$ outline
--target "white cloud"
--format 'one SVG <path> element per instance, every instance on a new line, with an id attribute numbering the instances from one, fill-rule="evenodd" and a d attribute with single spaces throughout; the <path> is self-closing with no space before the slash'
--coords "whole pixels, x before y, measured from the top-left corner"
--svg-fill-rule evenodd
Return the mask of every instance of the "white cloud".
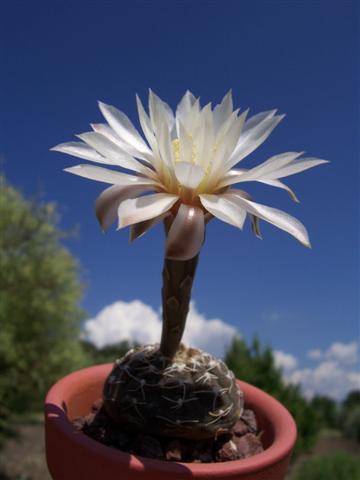
<path id="1" fill-rule="evenodd" d="M 347 371 L 344 367 L 334 360 L 323 360 L 313 369 L 309 368 L 299 369 L 293 371 L 287 374 L 286 378 L 288 382 L 297 384 L 300 383 L 306 396 L 310 397 L 317 394 L 327 395 L 341 401 L 349 391 L 360 388 L 360 374 L 354 371 Z"/>
<path id="2" fill-rule="evenodd" d="M 313 349 L 307 352 L 307 357 L 313 360 L 320 360 L 323 356 L 323 352 L 319 349 Z"/>
<path id="3" fill-rule="evenodd" d="M 352 342 L 347 344 L 339 342 L 334 342 L 329 348 L 325 354 L 326 358 L 333 359 L 343 364 L 354 364 L 357 362 L 358 350 L 358 346 L 357 342 Z"/>
<path id="4" fill-rule="evenodd" d="M 291 370 L 297 367 L 298 363 L 296 357 L 289 353 L 286 353 L 280 350 L 277 350 L 273 352 L 276 366 L 284 369 L 285 370 Z"/>
<path id="5" fill-rule="evenodd" d="M 350 365 L 356 363 L 358 358 L 358 345 L 356 341 L 347 343 L 337 342 L 332 343 L 328 349 L 324 351 L 318 349 L 314 349 L 307 352 L 308 358 L 315 360 L 319 360 L 323 359 L 334 360 L 342 364 L 346 364 Z"/>
<path id="6" fill-rule="evenodd" d="M 354 368 L 358 353 L 358 342 L 343 343 L 334 341 L 326 350 L 314 349 L 307 352 L 307 357 L 317 362 L 313 368 L 303 368 L 297 358 L 290 353 L 279 350 L 273 351 L 276 365 L 283 368 L 285 381 L 302 385 L 302 389 L 306 396 L 311 397 L 316 394 L 328 395 L 338 400 L 342 400 L 350 390 L 360 389 L 360 372 Z M 86 321 L 84 326 L 83 337 L 100 347 L 118 342 L 125 339 L 143 344 L 149 344 L 159 342 L 161 333 L 161 314 L 139 300 L 129 302 L 119 301 L 105 307 L 93 318 Z M 194 302 L 192 301 L 183 339 L 185 344 L 200 348 L 218 357 L 223 357 L 227 345 L 238 332 L 234 327 L 219 319 L 207 319 L 203 314 L 199 313 Z"/>
<path id="7" fill-rule="evenodd" d="M 161 334 L 161 314 L 139 300 L 129 302 L 119 301 L 105 307 L 93 318 L 86 320 L 82 337 L 95 344 L 98 348 L 124 340 L 135 341 L 142 344 L 149 344 L 159 342 Z M 189 315 L 187 321 L 183 340 L 185 344 L 200 348 L 218 357 L 222 357 L 227 346 L 238 332 L 235 328 L 220 319 L 207 319 L 203 314 L 199 313 L 194 302 L 191 302 Z"/>

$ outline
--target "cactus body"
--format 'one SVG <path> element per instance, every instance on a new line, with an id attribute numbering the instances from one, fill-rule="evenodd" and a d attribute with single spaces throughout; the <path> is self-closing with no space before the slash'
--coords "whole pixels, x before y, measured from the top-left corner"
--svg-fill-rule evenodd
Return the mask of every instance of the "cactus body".
<path id="1" fill-rule="evenodd" d="M 235 381 L 235 377 L 222 361 L 197 349 L 181 346 L 171 361 L 161 353 L 158 345 L 149 345 L 129 351 L 121 360 L 116 362 L 104 386 L 104 405 L 107 412 L 115 421 L 134 431 L 149 432 L 165 436 L 180 437 L 195 439 L 215 437 L 229 431 L 239 418 L 243 409 L 243 395 Z"/>

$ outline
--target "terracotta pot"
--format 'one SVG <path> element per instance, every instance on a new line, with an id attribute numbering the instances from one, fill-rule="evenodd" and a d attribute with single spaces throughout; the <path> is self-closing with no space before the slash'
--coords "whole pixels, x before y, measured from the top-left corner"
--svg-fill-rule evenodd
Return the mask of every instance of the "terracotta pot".
<path id="1" fill-rule="evenodd" d="M 238 382 L 244 391 L 246 406 L 254 410 L 260 427 L 264 432 L 263 439 L 265 451 L 252 457 L 246 459 L 221 463 L 196 464 L 160 461 L 132 455 L 105 446 L 77 431 L 72 426 L 71 419 L 89 413 L 92 403 L 101 396 L 103 384 L 112 367 L 111 363 L 77 371 L 63 378 L 51 388 L 46 398 L 45 413 L 47 464 L 53 479 L 58 480 L 158 480 L 210 479 L 225 480 L 231 479 L 254 480 L 280 480 L 284 478 L 296 438 L 296 426 L 290 414 L 278 401 L 255 387 L 243 382 Z"/>

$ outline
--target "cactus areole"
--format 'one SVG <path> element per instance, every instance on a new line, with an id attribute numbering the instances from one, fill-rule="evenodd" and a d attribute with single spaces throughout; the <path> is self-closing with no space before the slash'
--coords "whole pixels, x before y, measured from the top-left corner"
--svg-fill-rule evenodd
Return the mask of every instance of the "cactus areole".
<path id="1" fill-rule="evenodd" d="M 90 164 L 82 164 L 65 169 L 67 172 L 112 185 L 100 194 L 96 202 L 96 215 L 104 232 L 118 219 L 118 229 L 130 226 L 130 237 L 133 241 L 158 223 L 164 222 L 166 237 L 162 295 L 163 325 L 160 343 L 136 348 L 117 361 L 104 386 L 104 405 L 112 419 L 130 429 L 174 437 L 203 438 L 212 437 L 228 432 L 241 415 L 244 399 L 233 375 L 222 361 L 197 349 L 188 348 L 181 344 L 190 302 L 192 288 L 200 250 L 204 242 L 206 224 L 215 217 L 241 230 L 248 215 L 256 236 L 261 238 L 259 220 L 266 221 L 289 233 L 304 245 L 310 247 L 307 230 L 300 221 L 282 211 L 255 202 L 247 192 L 233 187 L 239 183 L 256 181 L 286 191 L 294 201 L 298 201 L 295 194 L 281 179 L 327 162 L 320 159 L 302 156 L 302 152 L 287 152 L 276 155 L 250 169 L 234 167 L 263 143 L 284 116 L 276 114 L 276 110 L 259 113 L 247 119 L 248 111 L 233 110 L 231 90 L 214 109 L 210 103 L 202 108 L 199 99 L 187 91 L 179 103 L 175 115 L 167 104 L 150 90 L 148 115 L 137 96 L 139 119 L 145 139 L 139 133 L 125 114 L 113 107 L 100 102 L 99 107 L 107 123 L 91 124 L 92 131 L 78 135 L 81 141 L 60 144 L 52 149 L 93 162 L 122 169 L 110 169 Z"/>

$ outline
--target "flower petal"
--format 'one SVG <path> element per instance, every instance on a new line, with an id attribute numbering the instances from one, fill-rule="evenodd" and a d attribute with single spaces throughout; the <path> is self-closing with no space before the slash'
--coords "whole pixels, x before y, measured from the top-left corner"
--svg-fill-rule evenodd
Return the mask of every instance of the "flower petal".
<path id="1" fill-rule="evenodd" d="M 151 123 L 154 131 L 157 136 L 160 131 L 164 122 L 165 122 L 170 132 L 174 126 L 175 120 L 173 113 L 171 109 L 167 103 L 162 100 L 149 88 L 149 110 Z"/>
<path id="2" fill-rule="evenodd" d="M 234 169 L 227 172 L 222 181 L 217 185 L 217 189 L 219 189 L 245 181 L 249 180 L 246 176 L 248 169 Z M 300 203 L 295 193 L 289 187 L 279 180 L 275 179 L 260 178 L 256 178 L 252 180 L 271 186 L 282 189 L 287 191 L 293 201 Z M 245 178 L 245 180 L 242 179 Z"/>
<path id="3" fill-rule="evenodd" d="M 196 99 L 192 93 L 188 90 L 186 92 L 179 103 L 176 110 L 176 118 L 181 120 L 189 114 L 192 108 L 196 101 Z"/>
<path id="4" fill-rule="evenodd" d="M 273 156 L 261 164 L 251 169 L 243 170 L 245 169 L 237 170 L 230 170 L 225 174 L 223 179 L 219 183 L 218 187 L 220 188 L 237 183 L 248 181 L 260 181 L 264 178 L 277 178 L 271 174 L 280 168 L 290 163 L 302 154 L 304 152 L 287 152 L 282 154 Z"/>
<path id="5" fill-rule="evenodd" d="M 204 170 L 198 165 L 193 164 L 188 162 L 177 162 L 174 168 L 176 177 L 179 182 L 184 186 L 191 189 L 196 189 L 199 185 L 204 177 Z"/>
<path id="6" fill-rule="evenodd" d="M 204 219 L 204 214 L 202 209 L 198 207 L 194 207 L 190 205 L 182 204 L 179 209 L 177 214 L 169 230 L 166 243 L 166 258 L 183 261 L 191 259 L 197 255 L 204 241 L 205 226 Z"/>
<path id="7" fill-rule="evenodd" d="M 160 184 L 150 179 L 144 177 L 132 175 L 104 168 L 86 164 L 81 164 L 75 166 L 64 169 L 64 171 L 86 178 L 106 183 L 118 185 L 148 185 L 158 187 L 160 186 Z"/>
<path id="8" fill-rule="evenodd" d="M 286 152 L 281 154 L 273 156 L 264 162 L 249 170 L 241 177 L 241 181 L 254 180 L 259 180 L 267 176 L 273 178 L 273 172 L 291 163 L 297 158 L 303 154 L 303 152 Z M 279 176 L 274 175 L 275 179 Z"/>
<path id="9" fill-rule="evenodd" d="M 238 143 L 235 148 L 226 165 L 227 169 L 230 169 L 245 157 L 251 153 L 263 143 L 277 125 L 284 117 L 284 115 L 274 116 L 275 117 L 266 118 L 252 128 L 246 129 L 247 122 L 246 121 Z"/>
<path id="10" fill-rule="evenodd" d="M 133 157 L 143 160 L 144 162 L 152 164 L 153 159 L 151 154 L 143 154 L 137 149 L 131 145 L 130 145 L 118 136 L 114 130 L 107 124 L 103 123 L 99 123 L 95 124 L 90 124 L 94 131 L 103 135 L 113 143 L 117 145 L 124 153 Z"/>
<path id="11" fill-rule="evenodd" d="M 142 236 L 155 226 L 165 219 L 168 216 L 172 214 L 169 211 L 154 218 L 140 222 L 130 225 L 130 240 L 131 242 Z"/>
<path id="12" fill-rule="evenodd" d="M 154 133 L 149 116 L 147 114 L 142 104 L 140 97 L 136 94 L 136 99 L 139 118 L 139 121 L 142 128 L 144 134 L 149 144 L 151 149 L 156 152 L 156 139 Z"/>
<path id="13" fill-rule="evenodd" d="M 251 219 L 251 227 L 254 234 L 257 238 L 262 240 L 262 234 L 261 234 L 259 218 L 253 215 L 250 215 Z"/>
<path id="14" fill-rule="evenodd" d="M 265 120 L 274 117 L 277 111 L 278 110 L 274 109 L 272 110 L 266 111 L 258 113 L 259 114 L 254 115 L 247 120 L 244 126 L 244 132 L 245 132 L 257 126 Z"/>
<path id="15" fill-rule="evenodd" d="M 281 178 L 295 174 L 306 170 L 321 164 L 330 163 L 326 160 L 314 158 L 300 158 L 281 168 L 275 171 L 268 174 L 264 175 L 264 178 L 270 178 L 268 179 L 277 178 Z"/>
<path id="16" fill-rule="evenodd" d="M 202 204 L 206 210 L 219 219 L 229 224 L 238 228 L 242 229 L 246 218 L 247 213 L 245 209 L 239 206 L 228 200 L 224 194 L 217 195 L 205 194 L 201 194 L 199 196 Z"/>
<path id="17" fill-rule="evenodd" d="M 76 136 L 92 147 L 98 152 L 105 157 L 113 161 L 113 163 L 122 167 L 128 169 L 141 173 L 146 173 L 146 168 L 139 162 L 122 150 L 118 145 L 114 143 L 107 137 L 97 132 L 87 132 Z"/>
<path id="18" fill-rule="evenodd" d="M 289 195 L 292 200 L 297 203 L 301 203 L 300 202 L 298 198 L 292 189 L 285 184 L 279 180 L 273 179 L 275 180 L 263 179 L 258 182 L 271 186 L 285 190 Z"/>
<path id="19" fill-rule="evenodd" d="M 156 217 L 168 211 L 178 201 L 178 197 L 179 196 L 161 193 L 157 193 L 133 199 L 129 199 L 122 202 L 118 210 L 119 222 L 118 229 Z"/>
<path id="20" fill-rule="evenodd" d="M 112 160 L 105 158 L 88 145 L 84 143 L 80 142 L 67 142 L 55 146 L 50 149 L 51 151 L 55 151 L 71 155 L 80 158 L 99 163 L 108 164 L 115 164 Z"/>
<path id="21" fill-rule="evenodd" d="M 117 134 L 123 141 L 138 150 L 141 154 L 146 155 L 152 155 L 151 151 L 146 144 L 139 133 L 129 119 L 125 114 L 114 107 L 101 102 L 99 102 L 99 107 L 103 115 L 109 124 Z"/>
<path id="22" fill-rule="evenodd" d="M 222 100 L 222 102 L 215 107 L 213 112 L 214 124 L 215 131 L 218 131 L 220 127 L 231 115 L 233 111 L 232 90 L 230 89 L 227 93 Z"/>
<path id="23" fill-rule="evenodd" d="M 295 218 L 284 212 L 277 209 L 253 202 L 240 195 L 237 190 L 229 190 L 226 197 L 236 204 L 243 208 L 253 215 L 272 224 L 281 229 L 287 232 L 293 236 L 305 246 L 310 247 L 310 243 L 307 231 L 303 224 Z"/>
<path id="24" fill-rule="evenodd" d="M 116 219 L 119 206 L 121 202 L 127 199 L 136 197 L 149 190 L 149 186 L 139 185 L 122 186 L 114 185 L 104 190 L 97 198 L 95 206 L 96 216 L 101 226 L 103 231 L 106 231 Z"/>
<path id="25" fill-rule="evenodd" d="M 191 137 L 185 129 L 181 121 L 179 119 L 177 128 L 178 132 L 179 146 L 179 161 L 191 163 L 192 159 L 193 145 L 193 141 Z M 177 160 L 175 157 L 175 161 Z"/>

